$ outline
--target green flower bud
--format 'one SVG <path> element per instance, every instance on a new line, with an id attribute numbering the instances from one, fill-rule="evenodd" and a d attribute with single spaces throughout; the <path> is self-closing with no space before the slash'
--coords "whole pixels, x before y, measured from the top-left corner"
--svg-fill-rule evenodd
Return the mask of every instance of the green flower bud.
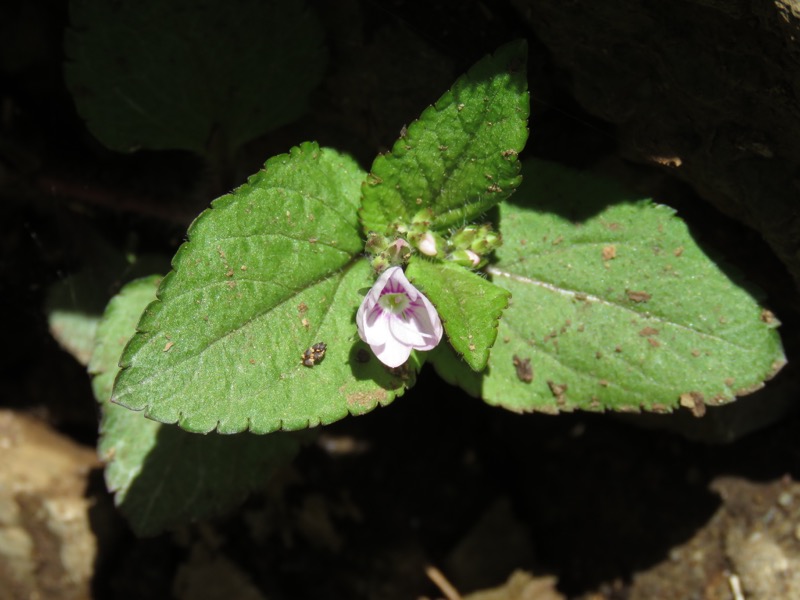
<path id="1" fill-rule="evenodd" d="M 401 238 L 396 238 L 386 249 L 385 253 L 384 253 L 392 265 L 398 265 L 403 264 L 408 261 L 412 253 L 412 249 L 408 242 Z"/>
<path id="2" fill-rule="evenodd" d="M 500 247 L 502 244 L 502 239 L 499 233 L 497 233 L 491 230 L 487 230 L 484 234 L 476 238 L 470 246 L 470 249 L 479 254 L 484 255 L 489 253 Z"/>
<path id="3" fill-rule="evenodd" d="M 378 254 L 371 262 L 371 264 L 376 274 L 379 274 L 386 270 L 390 266 L 390 262 L 388 258 L 382 254 Z"/>
<path id="4" fill-rule="evenodd" d="M 473 225 L 468 225 L 454 233 L 451 237 L 450 240 L 453 246 L 459 249 L 465 249 L 469 248 L 476 238 L 478 234 L 478 228 Z"/>
<path id="5" fill-rule="evenodd" d="M 434 214 L 431 208 L 424 208 L 415 214 L 412 220 L 412 229 L 419 231 L 427 230 L 434 219 Z"/>
<path id="6" fill-rule="evenodd" d="M 468 249 L 464 250 L 454 250 L 446 259 L 465 267 L 472 268 L 477 268 L 481 263 L 481 257 L 474 252 Z"/>
<path id="7" fill-rule="evenodd" d="M 389 242 L 384 236 L 372 231 L 367 234 L 367 239 L 365 245 L 365 250 L 372 254 L 378 254 L 386 248 Z"/>

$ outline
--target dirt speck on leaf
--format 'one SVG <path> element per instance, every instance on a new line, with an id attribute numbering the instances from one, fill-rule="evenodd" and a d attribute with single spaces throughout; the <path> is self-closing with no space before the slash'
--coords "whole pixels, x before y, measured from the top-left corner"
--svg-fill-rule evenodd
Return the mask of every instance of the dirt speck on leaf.
<path id="1" fill-rule="evenodd" d="M 613 245 L 608 245 L 603 247 L 602 252 L 602 259 L 605 261 L 613 260 L 616 256 L 616 247 Z"/>
<path id="2" fill-rule="evenodd" d="M 703 394 L 696 391 L 691 391 L 680 395 L 679 400 L 681 406 L 690 410 L 695 417 L 702 417 L 706 411 L 706 407 Z"/>
<path id="3" fill-rule="evenodd" d="M 659 330 L 648 326 L 639 331 L 639 335 L 643 337 L 648 337 L 652 336 L 657 335 L 659 334 Z"/>
<path id="4" fill-rule="evenodd" d="M 512 359 L 513 366 L 515 367 L 517 378 L 524 383 L 528 383 L 532 382 L 534 374 L 533 373 L 533 369 L 530 363 L 530 358 L 521 358 L 515 354 Z"/>
<path id="5" fill-rule="evenodd" d="M 556 383 L 551 380 L 547 380 L 547 384 L 556 400 L 558 404 L 564 403 L 566 400 L 565 394 L 569 386 L 565 383 Z"/>
<path id="6" fill-rule="evenodd" d="M 760 320 L 768 325 L 774 325 L 779 324 L 777 319 L 773 312 L 767 309 L 763 309 L 760 316 Z"/>
<path id="7" fill-rule="evenodd" d="M 644 291 L 625 290 L 625 291 L 628 298 L 632 301 L 637 303 L 641 303 L 648 302 L 652 298 L 651 294 Z"/>
<path id="8" fill-rule="evenodd" d="M 368 392 L 355 392 L 346 395 L 346 401 L 349 407 L 359 410 L 368 410 L 375 406 L 384 402 L 386 398 L 386 390 L 379 389 Z"/>

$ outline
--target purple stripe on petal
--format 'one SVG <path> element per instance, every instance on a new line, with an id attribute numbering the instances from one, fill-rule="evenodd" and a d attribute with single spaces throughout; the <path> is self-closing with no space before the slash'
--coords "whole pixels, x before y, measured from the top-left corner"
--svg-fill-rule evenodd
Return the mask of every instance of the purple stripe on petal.
<path id="1" fill-rule="evenodd" d="M 435 309 L 428 299 L 408 281 L 400 267 L 392 267 L 383 272 L 365 298 L 357 312 L 356 318 L 359 335 L 371 348 L 381 362 L 390 367 L 395 367 L 405 363 L 412 349 L 429 350 L 435 347 L 441 339 L 443 332 L 441 321 Z M 397 313 L 388 308 L 384 309 L 378 301 L 384 294 L 402 294 L 408 299 L 408 303 L 403 310 Z M 398 304 L 389 303 L 397 310 Z"/>

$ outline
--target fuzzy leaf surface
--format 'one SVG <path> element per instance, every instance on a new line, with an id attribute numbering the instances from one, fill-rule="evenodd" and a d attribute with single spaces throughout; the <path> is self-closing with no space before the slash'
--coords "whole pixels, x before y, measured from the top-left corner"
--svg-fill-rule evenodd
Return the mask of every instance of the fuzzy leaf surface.
<path id="1" fill-rule="evenodd" d="M 498 339 L 490 355 L 489 368 L 479 385 L 485 401 L 516 411 L 609 410 L 668 412 L 682 405 L 701 415 L 707 405 L 721 404 L 760 388 L 785 362 L 775 317 L 761 306 L 748 286 L 704 252 L 672 209 L 646 201 L 633 201 L 615 186 L 600 179 L 542 162 L 525 163 L 525 182 L 512 202 L 499 207 L 504 244 L 497 252 L 497 262 L 487 269 L 494 282 L 510 291 L 513 299 L 501 318 Z"/>
<path id="2" fill-rule="evenodd" d="M 146 536 L 230 509 L 243 500 L 247 493 L 265 486 L 275 471 L 293 459 L 302 442 L 296 434 L 278 433 L 269 436 L 241 435 L 237 436 L 197 435 L 147 419 L 141 414 L 110 403 L 114 378 L 118 371 L 117 362 L 126 342 L 135 332 L 135 326 L 142 311 L 154 299 L 160 276 L 130 282 L 110 302 L 98 328 L 96 344 L 90 367 L 94 392 L 101 407 L 102 419 L 98 453 L 106 463 L 105 475 L 107 486 L 115 495 L 115 502 L 137 535 Z"/>
<path id="3" fill-rule="evenodd" d="M 423 291 L 436 308 L 442 321 L 450 343 L 474 371 L 481 371 L 486 367 L 489 352 L 497 337 L 498 319 L 508 304 L 509 292 L 463 267 L 451 262 L 433 262 L 414 256 L 405 271 L 408 278 Z"/>
<path id="4" fill-rule="evenodd" d="M 305 112 L 308 95 L 321 79 L 327 61 L 321 25 L 304 3 L 284 0 L 234 0 L 230 2 L 183 0 L 125 0 L 114 2 L 99 0 L 70 0 L 71 28 L 66 32 L 66 80 L 79 112 L 96 138 L 111 149 L 128 152 L 138 149 L 184 149 L 203 155 L 213 152 L 227 153 L 250 140 L 291 121 Z"/>
<path id="5" fill-rule="evenodd" d="M 173 271 L 162 281 L 156 302 L 149 305 L 122 357 L 122 369 L 115 385 L 113 401 L 165 423 L 176 423 L 189 431 L 232 433 L 244 431 L 267 433 L 280 429 L 294 430 L 331 422 L 389 403 L 408 381 L 386 371 L 374 360 L 358 360 L 366 346 L 358 339 L 354 316 L 361 300 L 375 278 L 370 266 L 360 255 L 363 245 L 355 213 L 364 172 L 348 157 L 309 143 L 268 161 L 264 169 L 231 194 L 218 198 L 190 227 L 187 240 L 173 258 Z M 328 344 L 324 359 L 312 367 L 302 365 L 302 354 L 320 341 Z"/>
<path id="6" fill-rule="evenodd" d="M 390 235 L 395 224 L 407 223 L 422 209 L 430 208 L 433 213 L 432 230 L 443 230 L 472 221 L 512 193 L 520 183 L 517 155 L 524 147 L 528 135 L 527 122 L 529 111 L 526 71 L 527 45 L 523 40 L 506 45 L 477 63 L 464 75 L 435 104 L 424 111 L 418 120 L 408 126 L 406 134 L 397 141 L 390 152 L 376 158 L 364 187 L 361 217 L 365 230 Z"/>

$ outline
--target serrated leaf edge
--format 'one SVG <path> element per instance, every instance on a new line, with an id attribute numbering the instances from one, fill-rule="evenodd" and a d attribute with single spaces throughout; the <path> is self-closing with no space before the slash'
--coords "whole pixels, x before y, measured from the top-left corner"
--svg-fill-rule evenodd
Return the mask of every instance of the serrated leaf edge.
<path id="1" fill-rule="evenodd" d="M 366 186 L 379 185 L 384 181 L 375 173 L 377 165 L 396 156 L 400 151 L 404 151 L 408 138 L 413 138 L 416 131 L 426 125 L 425 120 L 431 113 L 442 112 L 457 102 L 452 93 L 455 88 L 462 87 L 472 80 L 476 71 L 507 47 L 517 44 L 527 46 L 525 40 L 518 40 L 502 46 L 473 65 L 467 72 L 460 76 L 446 92 L 433 104 L 424 109 L 422 113 L 406 127 L 406 133 L 394 142 L 390 151 L 377 156 L 362 186 L 362 191 Z M 386 220 L 382 232 L 379 227 L 372 227 L 378 223 L 365 223 L 363 202 L 357 212 L 365 234 L 374 231 L 388 235 L 399 218 L 409 222 L 411 217 L 402 202 L 391 207 L 380 206 L 384 217 L 395 215 L 393 219 Z M 474 217 L 477 218 L 513 194 L 521 183 L 521 164 L 516 157 L 524 146 L 527 139 L 528 126 L 525 126 L 526 138 L 519 149 L 515 149 L 513 154 L 505 154 L 508 150 L 501 152 L 501 156 L 515 165 L 517 175 L 515 183 L 494 196 L 493 201 Z M 433 230 L 446 229 L 449 225 L 435 226 L 436 221 L 449 214 L 455 212 L 457 208 L 452 208 L 435 216 Z M 475 131 L 466 132 L 470 141 L 476 137 Z M 508 116 L 497 122 L 504 122 L 513 117 Z M 524 95 L 529 98 L 529 93 L 526 89 Z M 450 173 L 454 172 L 457 163 L 453 162 L 454 169 Z M 451 101 L 443 103 L 449 97 Z M 527 122 L 527 116 L 522 120 Z"/>

